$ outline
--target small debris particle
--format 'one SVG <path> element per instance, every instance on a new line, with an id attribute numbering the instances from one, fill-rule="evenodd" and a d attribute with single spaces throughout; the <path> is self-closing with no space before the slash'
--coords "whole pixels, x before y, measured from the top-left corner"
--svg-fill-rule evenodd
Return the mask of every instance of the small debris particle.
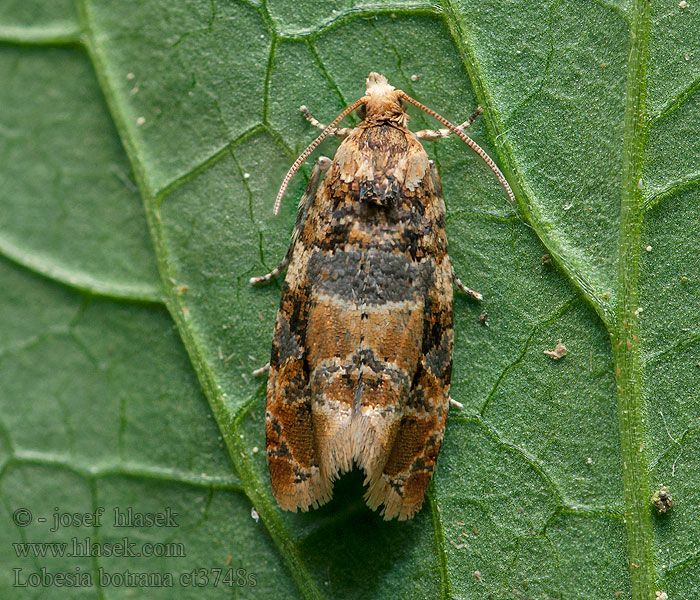
<path id="1" fill-rule="evenodd" d="M 131 72 L 127 74 L 126 77 L 129 80 L 133 80 L 135 76 L 133 72 L 132 74 Z"/>
<path id="2" fill-rule="evenodd" d="M 681 279 L 682 282 L 687 282 L 687 280 L 688 280 L 686 276 L 682 276 Z"/>
<path id="3" fill-rule="evenodd" d="M 586 462 L 586 463 L 590 465 L 591 464 L 593 464 L 593 459 L 591 457 L 587 457 Z"/>
<path id="4" fill-rule="evenodd" d="M 256 522 L 256 524 L 259 520 L 259 515 L 254 507 L 252 507 L 251 510 L 251 516 Z"/>
<path id="5" fill-rule="evenodd" d="M 140 126 L 144 124 L 146 120 L 145 117 L 141 116 L 142 117 L 138 117 L 136 122 L 137 126 Z"/>
<path id="6" fill-rule="evenodd" d="M 643 308 L 642 307 L 638 307 L 635 311 L 635 316 L 639 317 L 639 315 L 643 312 Z"/>
<path id="7" fill-rule="evenodd" d="M 628 338 L 626 345 L 626 346 L 628 350 L 632 350 L 633 349 L 633 345 L 631 341 Z"/>
<path id="8" fill-rule="evenodd" d="M 473 529 L 474 530 L 474 534 L 477 535 L 478 535 L 478 529 L 475 525 Z"/>
<path id="9" fill-rule="evenodd" d="M 543 350 L 544 354 L 548 356 L 554 360 L 558 360 L 566 356 L 567 352 L 567 348 L 563 344 L 561 339 L 559 339 L 557 344 L 553 350 Z"/>
<path id="10" fill-rule="evenodd" d="M 637 186 L 638 189 L 643 189 L 643 180 L 641 177 L 638 181 Z"/>
<path id="11" fill-rule="evenodd" d="M 130 94 L 133 95 L 139 92 L 139 87 L 138 86 L 135 86 L 130 90 Z"/>
<path id="12" fill-rule="evenodd" d="M 418 81 L 420 77 L 420 75 L 414 74 L 412 75 L 411 75 L 410 79 L 415 82 L 416 81 Z"/>
<path id="13" fill-rule="evenodd" d="M 544 254 L 541 258 L 541 264 L 544 265 L 548 265 L 552 264 L 552 259 L 550 255 L 548 254 Z"/>
<path id="14" fill-rule="evenodd" d="M 679 7 L 682 9 L 687 9 L 689 5 L 687 1 L 685 0 L 681 0 L 679 3 Z"/>
<path id="15" fill-rule="evenodd" d="M 687 53 L 684 58 L 685 58 L 686 61 L 689 61 L 690 57 Z"/>
<path id="16" fill-rule="evenodd" d="M 621 368 L 618 366 L 615 371 L 614 376 L 617 377 L 618 377 L 621 371 Z"/>
<path id="17" fill-rule="evenodd" d="M 611 296 L 610 292 L 606 292 L 602 294 L 602 298 L 605 300 L 609 300 Z"/>
<path id="18" fill-rule="evenodd" d="M 487 320 L 488 316 L 486 310 L 484 310 L 479 316 L 479 321 L 482 325 L 487 326 L 488 326 L 488 322 Z"/>
<path id="19" fill-rule="evenodd" d="M 639 565 L 635 563 L 630 563 L 633 568 L 639 568 Z"/>
<path id="20" fill-rule="evenodd" d="M 668 600 L 668 597 L 666 593 L 662 591 L 656 591 L 655 593 L 656 597 L 655 595 L 656 600 Z"/>
<path id="21" fill-rule="evenodd" d="M 232 560 L 232 556 L 230 555 L 228 555 L 226 562 L 226 564 L 231 564 Z"/>
<path id="22" fill-rule="evenodd" d="M 475 578 L 480 582 L 483 582 L 483 578 L 479 570 L 475 570 L 474 573 Z"/>
<path id="23" fill-rule="evenodd" d="M 246 179 L 246 180 L 250 178 L 250 173 L 247 173 L 247 172 L 243 174 L 244 179 Z"/>
<path id="24" fill-rule="evenodd" d="M 252 452 L 254 453 L 257 453 L 259 450 L 260 449 L 256 446 L 252 448 Z"/>
<path id="25" fill-rule="evenodd" d="M 601 67 L 599 68 L 605 68 L 610 64 L 606 62 L 601 62 L 599 66 Z"/>
<path id="26" fill-rule="evenodd" d="M 662 514 L 668 511 L 672 507 L 674 503 L 670 494 L 666 486 L 661 486 L 651 497 L 651 502 L 658 514 Z"/>
<path id="27" fill-rule="evenodd" d="M 649 245 L 645 248 L 647 252 L 651 252 L 652 251 L 652 247 L 653 246 Z"/>

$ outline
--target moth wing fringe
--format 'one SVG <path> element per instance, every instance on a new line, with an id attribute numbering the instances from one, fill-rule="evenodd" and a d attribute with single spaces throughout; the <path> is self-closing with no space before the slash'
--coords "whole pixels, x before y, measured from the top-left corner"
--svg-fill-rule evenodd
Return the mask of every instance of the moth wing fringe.
<path id="1" fill-rule="evenodd" d="M 407 504 L 391 485 L 390 478 L 382 472 L 370 485 L 364 496 L 367 506 L 373 510 L 377 510 L 382 504 L 383 507 L 380 513 L 384 520 L 390 520 L 397 517 L 399 521 L 412 518 L 421 507 L 423 503 L 423 497 L 418 503 Z"/>
<path id="2" fill-rule="evenodd" d="M 322 479 L 318 469 L 312 476 L 312 477 L 302 482 L 294 484 L 294 492 L 289 494 L 273 487 L 273 492 L 277 501 L 282 509 L 297 513 L 298 510 L 305 513 L 311 508 L 317 508 L 327 503 L 332 497 L 332 485 Z"/>

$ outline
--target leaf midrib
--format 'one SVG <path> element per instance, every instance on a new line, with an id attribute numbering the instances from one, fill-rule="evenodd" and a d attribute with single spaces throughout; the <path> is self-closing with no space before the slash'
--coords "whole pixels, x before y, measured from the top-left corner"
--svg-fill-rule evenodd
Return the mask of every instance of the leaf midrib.
<path id="1" fill-rule="evenodd" d="M 504 134 L 505 128 L 479 71 L 479 64 L 465 23 L 452 0 L 442 0 L 446 21 L 452 33 L 484 114 L 492 139 L 499 140 L 497 150 L 502 167 L 512 186 L 521 212 L 569 280 L 592 306 L 609 332 L 617 378 L 619 426 L 623 472 L 623 490 L 632 600 L 653 600 L 656 580 L 653 562 L 652 537 L 653 525 L 649 508 L 649 463 L 644 441 L 645 437 L 644 415 L 641 382 L 643 365 L 639 340 L 638 295 L 639 254 L 642 216 L 645 203 L 643 192 L 638 185 L 642 175 L 645 139 L 649 124 L 645 114 L 646 74 L 650 12 L 649 0 L 634 0 L 631 15 L 631 48 L 628 62 L 623 151 L 622 201 L 619 228 L 618 249 L 619 257 L 615 301 L 612 307 L 600 301 L 591 282 L 587 281 L 559 241 L 543 225 L 530 199 L 533 195 L 517 168 L 513 148 Z"/>
<path id="2" fill-rule="evenodd" d="M 631 25 L 631 45 L 628 64 L 623 147 L 621 205 L 618 250 L 617 301 L 614 328 L 610 333 L 617 376 L 618 406 L 623 473 L 623 485 L 632 600 L 653 600 L 656 580 L 653 562 L 652 537 L 653 525 L 649 503 L 650 485 L 647 452 L 645 448 L 645 418 L 642 397 L 642 361 L 639 337 L 639 259 L 644 198 L 641 185 L 643 168 L 644 147 L 648 125 L 646 117 L 647 59 L 650 18 L 650 3 L 646 0 L 634 0 Z"/>
<path id="3" fill-rule="evenodd" d="M 166 295 L 165 303 L 178 328 L 181 338 L 207 398 L 238 476 L 249 499 L 262 519 L 297 584 L 305 597 L 314 600 L 321 600 L 323 597 L 289 533 L 284 527 L 272 502 L 263 491 L 262 487 L 254 472 L 245 448 L 236 432 L 235 422 L 231 418 L 222 392 L 216 382 L 215 375 L 206 361 L 205 354 L 187 321 L 187 309 L 172 282 L 173 278 L 166 248 L 158 204 L 161 195 L 151 185 L 137 144 L 127 123 L 125 107 L 111 91 L 107 62 L 101 52 L 94 33 L 90 11 L 89 0 L 77 0 L 80 23 L 83 32 L 82 42 L 87 51 L 119 134 L 126 149 L 144 204 L 148 225 L 154 245 L 159 271 Z"/>

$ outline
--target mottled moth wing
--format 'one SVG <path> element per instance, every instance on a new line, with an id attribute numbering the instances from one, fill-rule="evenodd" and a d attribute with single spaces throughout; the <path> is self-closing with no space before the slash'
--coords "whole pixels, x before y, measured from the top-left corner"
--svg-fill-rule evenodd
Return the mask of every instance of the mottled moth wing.
<path id="1" fill-rule="evenodd" d="M 282 508 L 303 510 L 330 500 L 333 480 L 356 464 L 366 473 L 368 504 L 374 508 L 384 504 L 384 518 L 409 518 L 421 507 L 438 455 L 447 414 L 453 343 L 451 266 L 447 254 L 444 205 L 436 172 L 416 137 L 401 124 L 360 125 L 342 143 L 324 179 L 315 190 L 309 187 L 295 236 L 274 336 L 267 400 L 267 446 L 273 491 Z"/>
<path id="2" fill-rule="evenodd" d="M 412 254 L 412 266 L 424 272 L 421 290 L 413 296 L 415 310 L 422 305 L 419 324 L 415 324 L 414 335 L 420 330 L 420 346 L 419 359 L 414 370 L 410 371 L 411 385 L 404 400 L 399 430 L 382 471 L 367 475 L 370 485 L 367 495 L 368 505 L 373 509 L 384 503 L 384 515 L 387 519 L 396 516 L 400 519 L 411 518 L 421 507 L 436 464 L 444 432 L 448 412 L 453 350 L 453 302 L 452 269 L 447 252 L 447 243 L 445 233 L 445 210 L 437 171 L 431 161 L 429 174 L 416 189 L 418 202 L 411 202 L 415 211 L 420 203 L 426 210 L 420 217 L 414 217 L 415 230 L 423 232 L 418 251 Z"/>
<path id="3" fill-rule="evenodd" d="M 310 211 L 314 209 L 321 178 L 330 165 L 330 160 L 322 156 L 315 166 L 299 205 L 296 225 L 289 250 L 283 262 L 289 263 L 273 337 L 267 392 L 266 431 L 266 448 L 273 492 L 281 507 L 288 510 L 306 509 L 310 506 L 317 506 L 330 499 L 330 487 L 322 486 L 318 464 L 313 447 L 313 432 L 308 364 L 306 358 L 306 327 L 310 305 L 310 287 L 307 270 L 304 260 L 305 248 L 300 236 Z"/>

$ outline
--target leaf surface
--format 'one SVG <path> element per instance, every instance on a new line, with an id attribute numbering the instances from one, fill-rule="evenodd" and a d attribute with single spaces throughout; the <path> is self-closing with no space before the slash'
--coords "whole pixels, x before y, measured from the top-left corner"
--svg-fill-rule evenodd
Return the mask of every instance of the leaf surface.
<path id="1" fill-rule="evenodd" d="M 699 595 L 700 420 L 698 352 L 698 236 L 700 16 L 694 4 L 601 1 L 488 4 L 466 0 L 445 0 L 440 6 L 412 3 L 222 2 L 185 3 L 88 0 L 80 4 L 78 27 L 140 188 L 169 308 L 221 432 L 236 474 L 233 495 L 245 493 L 261 516 L 275 546 L 271 564 L 285 563 L 301 597 L 538 598 L 654 600 L 657 589 L 676 599 Z M 425 145 L 440 170 L 447 207 L 450 253 L 460 277 L 486 297 L 479 306 L 456 294 L 456 336 L 452 394 L 465 408 L 451 412 L 436 477 L 423 510 L 411 523 L 386 523 L 363 506 L 360 477 L 352 473 L 337 484 L 333 501 L 319 510 L 297 515 L 281 512 L 271 497 L 263 451 L 264 382 L 250 372 L 266 362 L 281 282 L 251 289 L 247 279 L 275 267 L 286 250 L 304 177 L 296 177 L 279 217 L 272 217 L 271 204 L 285 170 L 316 133 L 297 112 L 303 103 L 324 123 L 363 93 L 363 80 L 371 69 L 385 74 L 393 84 L 457 123 L 482 104 L 485 114 L 469 131 L 499 162 L 516 191 L 517 206 L 511 206 L 483 163 L 458 141 L 447 139 Z M 660 517 L 651 510 L 650 496 L 661 484 L 670 488 L 676 506 Z M 241 557 L 264 533 L 243 520 Z M 568 354 L 556 362 L 544 354 L 562 340 Z M 224 533 L 238 517 L 223 514 L 211 527 Z M 31 42 L 41 37 L 33 27 L 13 23 Z M 422 114 L 412 113 L 414 129 L 434 126 Z M 31 56 L 38 49 L 10 46 L 5 52 Z M 184 374 L 189 367 L 171 357 L 168 369 Z M 118 324 L 113 335 L 135 336 L 138 332 Z M 337 143 L 326 141 L 319 151 L 331 156 Z M 110 217 L 97 211 L 94 219 L 104 227 Z M 267 597 L 289 597 L 282 585 Z M 14 226 L 7 228 L 21 240 L 28 236 Z M 483 309 L 488 313 L 488 327 L 478 321 Z M 42 61 L 56 50 L 41 47 Z"/>

